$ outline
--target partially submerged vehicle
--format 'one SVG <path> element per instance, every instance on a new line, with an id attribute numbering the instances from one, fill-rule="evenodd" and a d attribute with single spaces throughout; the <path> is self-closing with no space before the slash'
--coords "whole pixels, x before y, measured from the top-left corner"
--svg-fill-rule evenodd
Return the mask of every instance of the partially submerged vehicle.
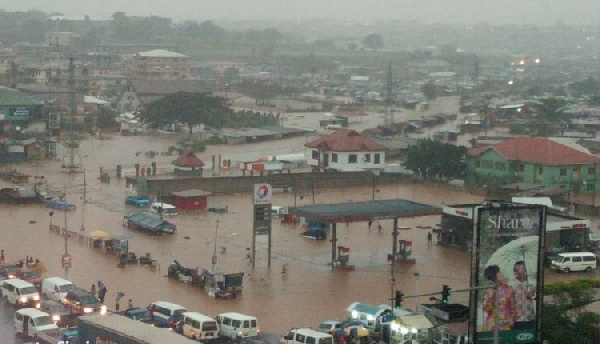
<path id="1" fill-rule="evenodd" d="M 161 202 L 155 202 L 151 204 L 150 209 L 152 212 L 160 214 L 162 216 L 176 216 L 177 214 L 177 208 L 173 205 L 167 203 Z"/>
<path id="2" fill-rule="evenodd" d="M 145 231 L 154 234 L 171 234 L 175 233 L 176 229 L 176 225 L 157 217 L 147 213 L 139 212 L 140 213 L 126 214 L 123 219 L 123 225 L 131 228 Z"/>
<path id="3" fill-rule="evenodd" d="M 150 202 L 149 198 L 145 196 L 131 195 L 130 196 L 126 196 L 125 200 L 125 204 L 130 204 L 140 208 L 149 206 Z"/>
<path id="4" fill-rule="evenodd" d="M 26 204 L 27 203 L 43 203 L 43 198 L 38 194 L 34 188 L 16 187 L 14 188 L 0 188 L 0 203 Z"/>
<path id="5" fill-rule="evenodd" d="M 76 210 L 76 206 L 66 201 L 53 199 L 55 200 L 51 200 L 47 202 L 47 207 L 55 209 L 63 210 L 64 211 L 74 211 Z"/>

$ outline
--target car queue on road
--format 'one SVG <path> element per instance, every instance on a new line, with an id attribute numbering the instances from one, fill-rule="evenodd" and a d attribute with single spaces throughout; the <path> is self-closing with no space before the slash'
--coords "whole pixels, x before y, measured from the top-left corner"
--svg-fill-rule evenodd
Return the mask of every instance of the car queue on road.
<path id="1" fill-rule="evenodd" d="M 17 278 L 12 268 L 13 264 L 2 264 L 0 268 L 0 293 L 7 307 L 14 309 L 13 324 L 16 334 L 24 338 L 32 338 L 43 343 L 61 339 L 53 337 L 63 333 L 62 328 L 75 328 L 80 316 L 96 315 L 119 314 L 134 320 L 149 324 L 151 326 L 179 333 L 188 338 L 199 341 L 215 340 L 222 336 L 235 341 L 258 337 L 260 333 L 256 317 L 233 312 L 223 313 L 213 318 L 198 312 L 188 311 L 185 307 L 166 301 L 154 301 L 144 308 L 130 306 L 123 311 L 108 311 L 106 306 L 91 292 L 75 286 L 72 282 L 60 277 L 49 277 L 42 280 L 37 286 L 27 281 Z"/>

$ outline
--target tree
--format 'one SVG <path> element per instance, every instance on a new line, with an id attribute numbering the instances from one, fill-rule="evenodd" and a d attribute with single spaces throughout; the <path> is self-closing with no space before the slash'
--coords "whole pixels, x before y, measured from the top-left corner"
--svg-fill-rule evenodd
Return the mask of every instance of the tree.
<path id="1" fill-rule="evenodd" d="M 220 128 L 226 122 L 228 114 L 231 110 L 226 105 L 226 100 L 222 98 L 213 96 L 208 93 L 198 93 L 178 92 L 167 96 L 150 104 L 145 111 L 141 113 L 141 118 L 153 127 L 160 127 L 178 122 L 185 124 L 188 128 L 190 136 L 194 125 L 203 124 L 213 127 Z"/>
<path id="2" fill-rule="evenodd" d="M 365 47 L 372 50 L 376 51 L 384 46 L 383 42 L 383 38 L 381 34 L 378 34 L 374 33 L 365 37 L 362 42 Z"/>
<path id="3" fill-rule="evenodd" d="M 423 94 L 428 100 L 428 101 L 433 100 L 437 98 L 437 86 L 431 81 L 428 82 L 421 87 L 421 90 Z"/>
<path id="4" fill-rule="evenodd" d="M 586 310 L 586 306 L 598 301 L 598 288 L 600 288 L 600 280 L 577 280 L 569 282 L 558 282 L 544 286 L 544 295 L 553 302 L 544 302 L 542 338 L 548 340 L 552 343 L 584 343 L 591 339 L 597 339 L 600 328 L 600 315 Z"/>
<path id="5" fill-rule="evenodd" d="M 427 179 L 452 179 L 463 178 L 466 170 L 466 166 L 464 160 L 467 150 L 463 145 L 458 147 L 450 144 L 443 143 L 429 139 L 421 139 L 414 145 L 409 147 L 407 159 L 404 164 L 406 168 Z"/>

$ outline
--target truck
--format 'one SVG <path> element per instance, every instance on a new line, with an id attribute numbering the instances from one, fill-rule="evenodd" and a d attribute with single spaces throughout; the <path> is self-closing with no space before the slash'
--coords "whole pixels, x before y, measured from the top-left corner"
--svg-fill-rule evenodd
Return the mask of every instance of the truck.
<path id="1" fill-rule="evenodd" d="M 87 315 L 79 317 L 77 326 L 79 333 L 79 343 L 108 343 L 131 344 L 162 344 L 166 343 L 173 344 L 191 344 L 188 339 L 174 332 L 160 328 L 113 313 L 106 315 Z"/>
<path id="2" fill-rule="evenodd" d="M 39 332 L 37 335 L 38 342 L 42 344 L 52 344 L 63 343 L 66 338 L 69 343 L 79 343 L 78 338 L 79 338 L 78 333 L 79 335 L 78 329 L 74 327 L 69 328 L 60 328 L 47 331 Z"/>

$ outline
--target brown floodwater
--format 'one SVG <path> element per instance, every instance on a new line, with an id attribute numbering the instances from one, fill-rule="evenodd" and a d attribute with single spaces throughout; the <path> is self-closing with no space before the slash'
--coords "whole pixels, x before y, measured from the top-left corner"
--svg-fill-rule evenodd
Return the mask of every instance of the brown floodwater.
<path id="1" fill-rule="evenodd" d="M 392 247 L 391 221 L 382 221 L 383 233 L 377 232 L 377 222 L 370 228 L 363 222 L 338 225 L 338 245 L 349 246 L 351 270 L 331 270 L 331 242 L 310 240 L 299 236 L 303 228 L 280 224 L 278 219 L 273 220 L 272 267 L 267 266 L 267 237 L 258 237 L 255 270 L 246 257 L 252 241 L 252 200 L 249 194 L 217 195 L 209 196 L 209 206 L 229 206 L 229 213 L 183 212 L 170 220 L 177 225 L 177 234 L 170 236 L 151 236 L 122 227 L 123 214 L 137 209 L 125 205 L 123 201 L 128 191 L 124 179 L 112 178 L 110 183 L 100 183 L 98 176 L 101 167 L 114 174 L 115 166 L 133 167 L 136 162 L 146 166 L 155 160 L 160 168 L 166 166 L 174 157 L 159 154 L 153 158 L 146 157 L 145 152 L 151 151 L 164 152 L 182 137 L 170 134 L 147 136 L 116 136 L 103 140 L 91 138 L 82 142 L 78 156 L 86 169 L 84 206 L 84 173 L 67 174 L 61 171 L 62 152 L 56 161 L 32 162 L 16 166 L 20 171 L 39 176 L 43 175 L 52 188 L 66 188 L 68 200 L 77 205 L 77 211 L 65 213 L 55 210 L 52 218 L 44 205 L 0 205 L 0 247 L 4 249 L 8 261 L 33 256 L 43 261 L 48 271 L 45 277 L 66 275 L 59 261 L 65 249 L 65 238 L 48 230 L 50 222 L 84 234 L 100 229 L 114 235 L 131 235 L 129 249 L 139 256 L 149 252 L 160 265 L 155 272 L 145 266 L 133 265 L 118 269 L 116 258 L 70 238 L 66 242 L 73 261 L 67 277 L 81 287 L 88 288 L 99 280 L 104 282 L 111 297 L 117 291 L 125 293 L 124 300 L 132 298 L 134 305 L 143 306 L 155 300 L 167 300 L 210 315 L 228 311 L 236 311 L 257 316 L 264 332 L 285 333 L 290 327 L 317 326 L 320 321 L 330 318 L 345 318 L 348 304 L 357 301 L 376 304 L 389 303 L 392 294 L 391 277 L 395 278 L 395 288 L 400 289 L 407 295 L 440 291 L 443 284 L 449 284 L 454 290 L 468 287 L 469 259 L 467 253 L 427 244 L 427 230 L 416 226 L 434 226 L 441 221 L 439 216 L 400 219 L 399 225 L 412 229 L 400 231 L 400 239 L 413 240 L 413 255 L 417 263 L 412 266 L 398 265 L 392 272 L 386 258 Z M 216 272 L 245 272 L 243 293 L 235 300 L 215 300 L 198 288 L 166 277 L 168 264 L 175 259 L 187 267 L 210 269 L 215 246 L 217 254 Z M 482 197 L 426 185 L 392 185 L 377 187 L 376 199 L 401 198 L 434 205 L 480 202 Z M 243 145 L 212 146 L 198 156 L 210 165 L 211 155 L 219 155 L 235 161 L 248 160 L 267 155 L 301 152 L 306 141 L 313 137 L 298 137 L 292 139 Z M 316 190 L 314 203 L 328 203 L 371 200 L 373 190 L 369 187 L 335 190 Z M 313 195 L 304 189 L 294 198 L 294 193 L 273 194 L 273 205 L 292 206 L 312 203 Z M 417 303 L 429 303 L 428 298 L 409 298 L 404 302 L 407 308 L 414 309 Z M 467 303 L 468 295 L 456 293 L 452 297 L 452 302 Z M 107 306 L 114 309 L 114 300 L 107 297 Z M 288 273 L 282 274 L 283 265 L 288 265 Z"/>

